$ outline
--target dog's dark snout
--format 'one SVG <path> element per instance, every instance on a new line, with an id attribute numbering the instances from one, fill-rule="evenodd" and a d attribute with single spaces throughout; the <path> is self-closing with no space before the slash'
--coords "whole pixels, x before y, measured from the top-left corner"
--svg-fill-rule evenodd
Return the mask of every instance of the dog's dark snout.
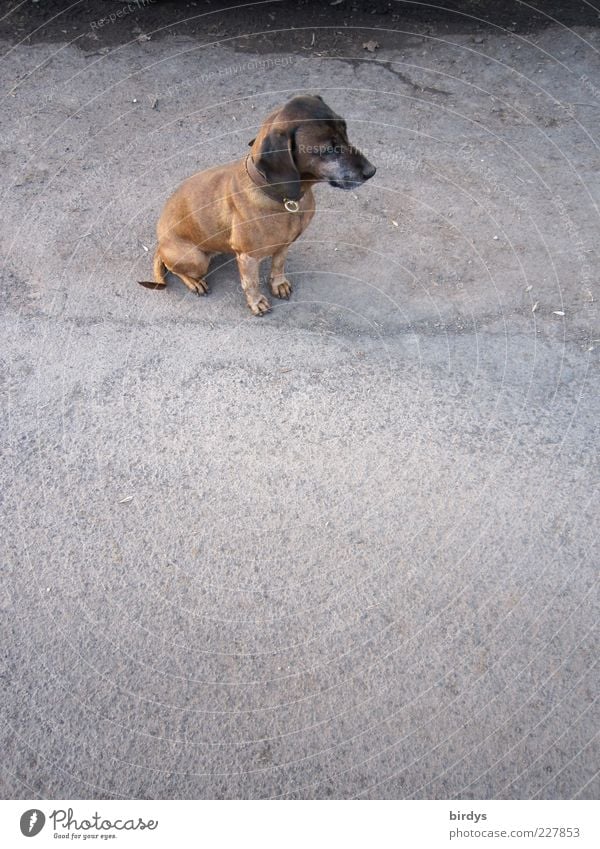
<path id="1" fill-rule="evenodd" d="M 375 175 L 376 171 L 376 167 L 372 163 L 366 162 L 363 166 L 362 172 L 364 179 L 370 179 Z"/>

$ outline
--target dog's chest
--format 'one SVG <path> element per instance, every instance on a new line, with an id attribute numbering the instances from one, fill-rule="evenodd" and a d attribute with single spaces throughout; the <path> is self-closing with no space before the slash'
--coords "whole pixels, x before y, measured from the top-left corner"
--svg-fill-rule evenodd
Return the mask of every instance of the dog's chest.
<path id="1" fill-rule="evenodd" d="M 282 226 L 286 227 L 289 234 L 289 242 L 294 241 L 308 226 L 313 217 L 315 211 L 314 198 L 311 192 L 307 192 L 299 203 L 299 210 L 296 212 L 290 212 L 286 210 L 278 216 L 281 220 Z"/>
<path id="2" fill-rule="evenodd" d="M 287 241 L 294 241 L 307 227 L 314 213 L 314 210 L 303 210 L 301 209 L 297 212 L 292 212 L 284 211 L 277 216 L 278 220 L 276 226 L 278 231 L 287 233 Z"/>
<path id="3" fill-rule="evenodd" d="M 309 224 L 314 214 L 314 198 L 307 193 L 299 202 L 299 211 L 291 212 L 285 209 L 281 203 L 281 209 L 274 211 L 271 205 L 261 215 L 255 210 L 252 215 L 237 218 L 232 229 L 232 248 L 237 253 L 252 253 L 256 256 L 269 256 L 297 239 Z"/>

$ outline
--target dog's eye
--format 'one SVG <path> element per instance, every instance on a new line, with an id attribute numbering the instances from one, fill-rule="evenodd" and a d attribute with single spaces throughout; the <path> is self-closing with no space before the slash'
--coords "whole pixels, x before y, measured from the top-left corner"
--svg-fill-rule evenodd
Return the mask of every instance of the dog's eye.
<path id="1" fill-rule="evenodd" d="M 335 155 L 338 151 L 338 149 L 335 142 L 333 141 L 328 144 L 328 145 L 323 147 L 321 151 L 321 155 L 326 156 L 330 156 Z"/>

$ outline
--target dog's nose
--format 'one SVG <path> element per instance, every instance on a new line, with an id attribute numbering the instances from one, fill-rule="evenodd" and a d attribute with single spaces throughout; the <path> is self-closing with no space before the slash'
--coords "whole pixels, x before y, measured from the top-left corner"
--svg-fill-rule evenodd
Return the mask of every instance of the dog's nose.
<path id="1" fill-rule="evenodd" d="M 376 171 L 376 167 L 368 162 L 363 166 L 362 174 L 365 179 L 369 179 L 375 175 Z"/>

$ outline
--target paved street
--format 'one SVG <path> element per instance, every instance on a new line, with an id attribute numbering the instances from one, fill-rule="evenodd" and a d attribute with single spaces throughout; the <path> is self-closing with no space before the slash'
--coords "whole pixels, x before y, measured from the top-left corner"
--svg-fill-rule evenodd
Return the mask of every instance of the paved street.
<path id="1" fill-rule="evenodd" d="M 119 44 L 43 40 L 3 45 L 2 95 L 10 116 L 0 132 L 4 183 L 1 247 L 2 539 L 2 791 L 4 798 L 591 798 L 598 795 L 597 705 L 598 443 L 598 237 L 600 89 L 597 85 L 600 29 L 554 26 L 520 34 L 491 29 L 447 32 L 412 22 L 400 36 L 357 30 L 355 53 L 331 57 L 328 31 L 305 32 L 305 47 L 233 38 L 214 43 L 178 34 L 130 35 Z M 351 138 L 379 168 L 376 177 L 355 193 L 320 186 L 316 218 L 288 255 L 293 297 L 259 320 L 246 309 L 234 260 L 224 256 L 211 267 L 211 296 L 197 299 L 174 277 L 162 293 L 135 285 L 150 275 L 155 222 L 170 191 L 194 171 L 241 157 L 269 110 L 299 92 L 317 92 L 347 120 Z"/>

